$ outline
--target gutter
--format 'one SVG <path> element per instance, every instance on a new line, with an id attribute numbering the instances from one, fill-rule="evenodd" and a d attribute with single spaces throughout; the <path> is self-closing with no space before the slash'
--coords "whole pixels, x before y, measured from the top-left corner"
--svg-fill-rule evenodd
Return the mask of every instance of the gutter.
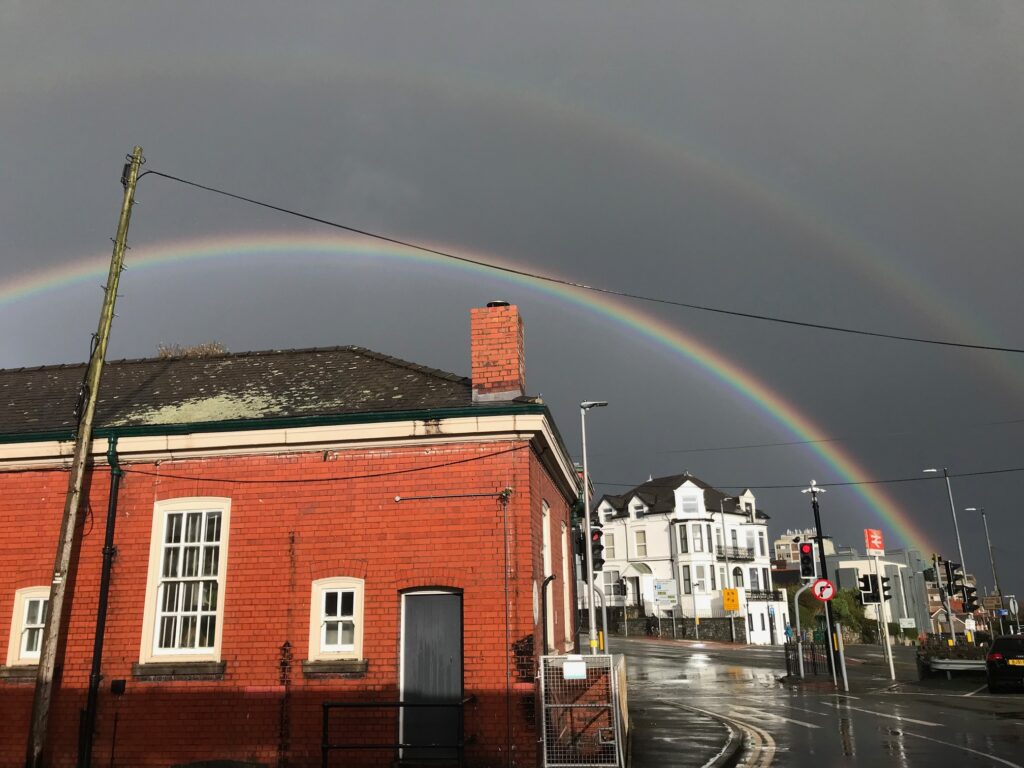
<path id="1" fill-rule="evenodd" d="M 95 427 L 93 434 L 97 438 L 175 435 L 212 432 L 257 430 L 416 420 L 424 421 L 451 418 L 470 418 L 493 415 L 540 414 L 552 418 L 547 406 L 532 404 L 516 404 L 499 406 L 426 409 L 411 411 L 392 411 L 308 416 L 264 417 L 259 418 L 183 423 L 122 425 Z M 22 443 L 56 441 L 70 441 L 73 437 L 73 429 L 53 430 L 44 432 L 12 433 L 0 435 L 0 443 Z"/>

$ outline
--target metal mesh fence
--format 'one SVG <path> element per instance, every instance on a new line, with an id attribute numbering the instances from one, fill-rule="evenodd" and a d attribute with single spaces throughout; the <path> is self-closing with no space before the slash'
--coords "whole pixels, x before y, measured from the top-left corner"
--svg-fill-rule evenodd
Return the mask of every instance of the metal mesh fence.
<path id="1" fill-rule="evenodd" d="M 579 768 L 611 766 L 621 766 L 622 723 L 618 710 L 619 673 L 610 655 L 581 656 L 544 656 L 541 660 L 541 681 L 544 754 L 544 767 L 549 768 L 574 767 Z"/>

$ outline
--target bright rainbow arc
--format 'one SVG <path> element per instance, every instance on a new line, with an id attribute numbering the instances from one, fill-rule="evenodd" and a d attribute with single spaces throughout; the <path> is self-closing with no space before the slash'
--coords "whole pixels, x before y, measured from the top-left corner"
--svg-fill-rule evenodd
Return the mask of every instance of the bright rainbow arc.
<path id="1" fill-rule="evenodd" d="M 757 407 L 799 441 L 814 441 L 807 446 L 826 464 L 848 482 L 856 482 L 868 474 L 849 453 L 827 439 L 827 435 L 781 395 L 721 353 L 662 320 L 634 308 L 627 300 L 605 295 L 599 297 L 582 290 L 494 270 L 411 249 L 353 236 L 331 236 L 300 234 L 252 233 L 246 235 L 173 241 L 131 251 L 131 267 L 152 267 L 273 252 L 385 258 L 419 261 L 483 275 L 519 285 L 537 293 L 551 295 L 622 326 L 676 354 Z M 109 267 L 109 256 L 95 256 L 21 276 L 0 287 L 0 307 L 105 275 Z M 909 546 L 925 552 L 939 551 L 880 485 L 855 485 L 850 488 Z M 523 268 L 518 265 L 492 257 L 439 247 L 437 248 L 502 267 Z"/>

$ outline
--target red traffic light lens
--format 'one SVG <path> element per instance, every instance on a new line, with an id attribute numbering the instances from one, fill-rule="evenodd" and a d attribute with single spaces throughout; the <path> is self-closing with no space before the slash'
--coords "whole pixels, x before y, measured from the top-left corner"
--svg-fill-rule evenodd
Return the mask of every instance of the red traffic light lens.
<path id="1" fill-rule="evenodd" d="M 812 554 L 813 547 L 811 543 L 802 543 L 800 546 L 800 551 L 802 555 Z"/>

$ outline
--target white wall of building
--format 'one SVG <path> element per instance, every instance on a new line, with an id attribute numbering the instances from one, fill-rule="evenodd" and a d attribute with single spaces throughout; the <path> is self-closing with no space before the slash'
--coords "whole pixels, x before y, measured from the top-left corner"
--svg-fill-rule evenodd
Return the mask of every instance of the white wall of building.
<path id="1" fill-rule="evenodd" d="M 788 613 L 785 602 L 769 600 L 773 587 L 770 562 L 773 557 L 765 519 L 756 517 L 756 499 L 749 490 L 739 497 L 735 511 L 709 510 L 704 489 L 687 480 L 674 489 L 673 509 L 655 513 L 639 495 L 627 500 L 628 516 L 622 516 L 604 499 L 597 510 L 604 531 L 605 561 L 603 579 L 610 606 L 642 605 L 648 614 L 671 618 L 672 607 L 655 602 L 655 581 L 673 581 L 678 597 L 678 617 L 720 618 L 729 615 L 722 609 L 722 588 L 741 588 L 741 610 L 735 621 L 746 622 L 751 643 L 771 643 L 769 616 L 774 611 L 776 642 L 783 642 Z M 612 596 L 614 585 L 622 580 L 626 593 Z"/>

